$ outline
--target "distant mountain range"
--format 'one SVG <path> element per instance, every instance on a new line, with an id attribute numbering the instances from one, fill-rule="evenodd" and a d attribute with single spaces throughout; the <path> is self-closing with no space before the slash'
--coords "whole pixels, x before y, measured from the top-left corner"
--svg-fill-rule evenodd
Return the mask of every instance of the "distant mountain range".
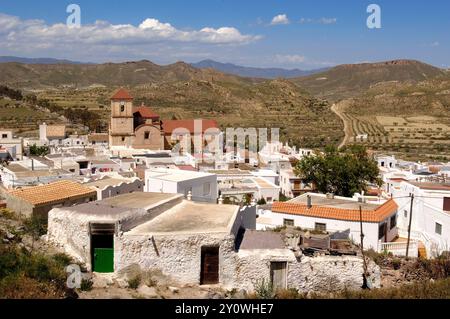
<path id="1" fill-rule="evenodd" d="M 330 68 L 324 68 L 312 70 L 289 69 L 277 68 L 264 68 L 248 67 L 237 65 L 230 63 L 223 63 L 212 60 L 204 60 L 197 63 L 190 63 L 191 66 L 198 69 L 213 69 L 220 72 L 243 77 L 259 78 L 264 79 L 287 78 L 294 78 L 312 75 L 321 72 L 327 71 Z M 48 65 L 55 64 L 94 64 L 63 59 L 45 58 L 27 58 L 12 56 L 0 56 L 0 63 L 11 63 L 34 64 L 44 64 Z"/>
<path id="2" fill-rule="evenodd" d="M 394 60 L 374 63 L 352 64 L 340 65 L 323 72 L 304 77 L 299 77 L 291 80 L 311 93 L 319 97 L 333 100 L 351 97 L 362 93 L 374 86 L 390 83 L 392 86 L 396 83 L 415 83 L 439 77 L 443 77 L 447 80 L 449 75 L 447 71 L 419 61 L 411 60 Z"/>
<path id="3" fill-rule="evenodd" d="M 192 63 L 191 65 L 196 68 L 204 69 L 211 68 L 221 72 L 235 75 L 243 77 L 264 78 L 268 79 L 283 78 L 293 78 L 312 75 L 321 72 L 328 70 L 330 68 L 325 68 L 313 70 L 288 69 L 278 68 L 263 68 L 249 67 L 241 66 L 230 63 L 222 63 L 212 60 L 204 60 L 197 63 Z"/>
<path id="4" fill-rule="evenodd" d="M 89 64 L 91 63 L 86 63 L 62 59 L 46 58 L 27 58 L 12 56 L 0 56 L 0 63 L 13 63 L 34 64 Z"/>

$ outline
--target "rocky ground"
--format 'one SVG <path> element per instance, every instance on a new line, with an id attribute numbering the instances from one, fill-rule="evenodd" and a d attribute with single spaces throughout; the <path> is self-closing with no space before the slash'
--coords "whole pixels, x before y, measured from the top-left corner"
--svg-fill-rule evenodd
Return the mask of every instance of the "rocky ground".
<path id="1" fill-rule="evenodd" d="M 79 292 L 79 298 L 84 299 L 100 298 L 101 299 L 199 299 L 245 298 L 244 292 L 226 291 L 220 287 L 213 285 L 209 286 L 189 285 L 182 285 L 163 274 L 158 270 L 141 271 L 138 266 L 131 266 L 118 274 L 94 274 L 89 278 L 92 283 L 92 289 L 87 291 Z"/>

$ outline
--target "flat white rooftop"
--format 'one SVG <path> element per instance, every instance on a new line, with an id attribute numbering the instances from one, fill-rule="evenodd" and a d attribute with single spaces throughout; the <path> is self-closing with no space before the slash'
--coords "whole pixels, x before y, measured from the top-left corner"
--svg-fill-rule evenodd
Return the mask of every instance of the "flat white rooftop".
<path id="1" fill-rule="evenodd" d="M 186 201 L 182 201 L 181 203 L 169 209 L 160 215 L 150 221 L 138 226 L 125 234 L 130 235 L 161 234 L 174 234 L 211 233 L 229 233 L 235 220 L 239 207 L 232 205 L 225 205 L 209 204 Z"/>

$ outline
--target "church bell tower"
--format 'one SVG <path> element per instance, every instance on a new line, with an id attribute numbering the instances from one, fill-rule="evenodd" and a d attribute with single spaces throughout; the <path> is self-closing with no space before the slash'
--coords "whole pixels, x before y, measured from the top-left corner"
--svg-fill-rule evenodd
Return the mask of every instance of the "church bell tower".
<path id="1" fill-rule="evenodd" d="M 122 88 L 115 93 L 111 98 L 111 114 L 109 135 L 110 139 L 110 146 L 119 146 L 132 147 L 134 135 L 133 114 L 133 99 L 129 93 L 124 89 Z"/>

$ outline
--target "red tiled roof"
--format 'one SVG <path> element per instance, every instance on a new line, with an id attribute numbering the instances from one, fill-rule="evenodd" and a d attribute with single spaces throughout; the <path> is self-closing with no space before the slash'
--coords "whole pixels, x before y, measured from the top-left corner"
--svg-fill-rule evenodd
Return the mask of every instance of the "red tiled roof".
<path id="1" fill-rule="evenodd" d="M 305 204 L 284 202 L 274 202 L 272 208 L 272 212 L 277 213 L 282 213 L 292 215 L 297 215 L 311 217 L 349 221 L 360 221 L 360 214 L 359 210 L 347 209 L 330 207 L 320 206 L 315 206 L 308 208 Z M 362 218 L 363 222 L 376 223 L 382 222 L 394 214 L 397 210 L 398 206 L 395 201 L 391 199 L 373 211 L 362 210 Z"/>
<path id="2" fill-rule="evenodd" d="M 368 188 L 366 195 L 371 196 L 380 196 L 382 193 L 381 189 L 375 188 L 370 188 L 369 190 Z"/>
<path id="3" fill-rule="evenodd" d="M 194 167 L 190 165 L 177 165 L 177 168 L 181 170 L 190 171 L 197 171 L 199 170 Z"/>
<path id="4" fill-rule="evenodd" d="M 138 113 L 142 116 L 141 117 L 148 119 L 159 119 L 160 117 L 159 115 L 152 111 L 149 107 L 144 106 L 140 106 L 138 107 L 134 107 L 133 109 L 133 113 Z"/>
<path id="5" fill-rule="evenodd" d="M 131 100 L 133 99 L 127 90 L 121 88 L 110 98 L 113 100 Z"/>
<path id="6" fill-rule="evenodd" d="M 407 181 L 409 181 L 405 178 L 389 178 L 390 181 L 398 182 Z"/>
<path id="7" fill-rule="evenodd" d="M 195 129 L 194 124 L 196 120 L 167 120 L 163 121 L 163 129 L 166 134 L 172 134 L 173 131 L 177 129 L 187 129 L 191 134 L 196 133 L 194 130 Z M 211 128 L 218 128 L 218 123 L 214 120 L 202 119 L 204 120 L 198 120 L 201 121 L 201 129 L 202 133 L 205 133 L 205 131 Z M 197 124 L 199 127 L 200 128 L 200 124 Z"/>
<path id="8" fill-rule="evenodd" d="M 81 198 L 92 196 L 96 196 L 97 192 L 74 181 L 63 180 L 44 185 L 10 191 L 8 195 L 18 197 L 31 204 L 36 206 L 58 202 L 70 199 Z"/>

